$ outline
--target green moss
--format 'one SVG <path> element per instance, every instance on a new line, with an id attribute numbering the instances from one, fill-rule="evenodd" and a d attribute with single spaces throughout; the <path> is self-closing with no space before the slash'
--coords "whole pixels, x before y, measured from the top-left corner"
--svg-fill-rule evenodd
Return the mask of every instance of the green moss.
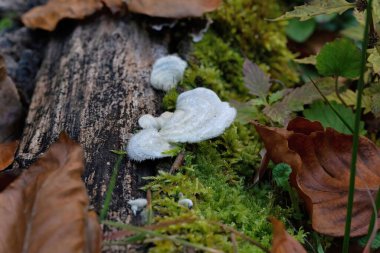
<path id="1" fill-rule="evenodd" d="M 259 0 L 224 0 L 224 6 L 218 11 L 211 14 L 215 22 L 214 29 L 222 39 L 235 47 L 239 52 L 253 61 L 272 74 L 273 78 L 278 78 L 288 84 L 298 81 L 298 76 L 294 70 L 289 66 L 289 61 L 294 57 L 287 48 L 287 41 L 285 33 L 285 22 L 274 22 L 267 20 L 282 15 L 278 0 L 269 0 L 265 1 Z"/>
<path id="2" fill-rule="evenodd" d="M 158 176 L 149 178 L 153 180 L 145 187 L 152 190 L 152 203 L 156 222 L 193 217 L 195 222 L 188 224 L 175 225 L 160 230 L 160 232 L 171 235 L 199 244 L 232 253 L 232 244 L 230 240 L 230 234 L 218 226 L 212 225 L 210 221 L 218 221 L 235 228 L 270 248 L 272 235 L 272 229 L 267 217 L 272 215 L 284 219 L 291 217 L 292 209 L 283 208 L 276 204 L 276 199 L 272 192 L 270 185 L 266 184 L 248 189 L 242 181 L 232 176 L 236 167 L 243 166 L 225 158 L 226 154 L 220 150 L 221 144 L 208 140 L 193 147 L 193 151 L 188 153 L 185 164 L 175 176 L 161 171 Z M 163 241 L 154 241 L 155 247 L 151 248 L 150 252 L 182 252 L 182 246 Z M 183 193 L 185 197 L 190 198 L 194 203 L 194 208 L 190 210 L 177 204 L 179 193 Z M 239 252 L 260 252 L 262 251 L 245 241 L 238 239 Z M 238 143 L 223 144 L 239 147 L 244 143 L 238 139 Z M 300 240 L 306 235 L 300 230 L 297 235 Z M 236 126 L 228 130 L 232 132 L 239 131 Z M 229 136 L 234 134 L 226 132 L 224 138 L 228 140 Z M 231 164 L 235 164 L 232 169 Z"/>
<path id="3" fill-rule="evenodd" d="M 163 98 L 163 108 L 166 110 L 171 111 L 175 110 L 176 105 L 176 101 L 178 97 L 179 94 L 178 93 L 176 90 L 177 89 L 172 89 L 168 91 Z"/>

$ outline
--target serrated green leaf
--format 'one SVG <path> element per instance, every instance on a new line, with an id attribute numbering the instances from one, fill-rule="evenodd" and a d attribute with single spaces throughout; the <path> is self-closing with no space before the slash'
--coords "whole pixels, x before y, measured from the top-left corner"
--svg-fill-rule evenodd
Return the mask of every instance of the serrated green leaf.
<path id="1" fill-rule="evenodd" d="M 270 119 L 283 125 L 289 120 L 292 112 L 301 111 L 304 109 L 304 105 L 311 104 L 314 100 L 323 99 L 310 81 L 302 86 L 294 89 L 287 94 L 281 101 L 274 104 L 270 106 L 266 106 L 263 111 Z M 319 80 L 318 79 L 317 84 L 319 88 L 324 95 L 328 95 L 334 92 L 334 82 L 333 78 L 323 78 Z"/>
<path id="2" fill-rule="evenodd" d="M 279 163 L 273 168 L 272 172 L 272 176 L 277 185 L 278 186 L 286 190 L 289 190 L 290 186 L 289 185 L 288 179 L 289 181 L 289 177 L 292 171 L 291 167 L 288 164 L 284 163 Z"/>
<path id="3" fill-rule="evenodd" d="M 297 19 L 291 19 L 288 23 L 287 27 L 286 28 L 286 35 L 291 39 L 297 42 L 301 43 L 306 41 L 313 33 L 315 29 L 316 25 L 316 23 L 314 19 L 310 19 L 306 21 L 300 21 Z"/>
<path id="4" fill-rule="evenodd" d="M 372 49 L 368 50 L 369 55 L 367 61 L 368 59 L 368 64 L 369 62 L 374 72 L 379 74 L 380 72 L 380 56 L 379 52 L 375 49 Z"/>
<path id="5" fill-rule="evenodd" d="M 251 94 L 264 98 L 268 95 L 270 87 L 271 87 L 270 79 L 259 67 L 259 66 L 247 59 L 246 58 L 243 66 L 244 82 L 245 85 L 249 90 Z"/>
<path id="6" fill-rule="evenodd" d="M 371 247 L 372 249 L 376 249 L 380 248 L 380 233 L 377 233 L 375 236 L 375 237 L 372 242 Z M 363 237 L 358 240 L 359 244 L 363 247 L 365 247 L 368 241 L 368 235 Z"/>
<path id="7" fill-rule="evenodd" d="M 312 55 L 307 57 L 299 59 L 294 59 L 294 61 L 300 64 L 307 64 L 316 65 L 317 60 L 316 59 L 316 55 Z"/>
<path id="8" fill-rule="evenodd" d="M 309 3 L 304 5 L 294 7 L 294 10 L 287 12 L 283 15 L 273 20 L 275 21 L 284 20 L 295 18 L 300 19 L 302 21 L 307 20 L 316 16 L 324 14 L 329 14 L 336 13 L 341 14 L 347 10 L 355 7 L 355 3 L 350 3 L 344 0 L 313 0 Z"/>
<path id="9" fill-rule="evenodd" d="M 353 42 L 347 39 L 339 39 L 332 42 L 325 44 L 316 58 L 317 62 L 316 67 L 319 73 L 324 76 L 339 76 L 349 78 L 355 78 L 359 76 L 360 72 L 360 65 L 361 55 L 360 51 Z"/>
<path id="10" fill-rule="evenodd" d="M 321 101 L 317 101 L 312 104 L 309 109 L 305 109 L 303 112 L 304 116 L 309 120 L 318 121 L 325 127 L 329 127 L 334 129 L 342 133 L 348 134 L 352 134 L 351 132 L 344 124 L 329 106 L 329 105 L 325 104 Z M 349 108 L 348 108 L 341 104 L 337 103 L 333 101 L 329 103 L 334 107 L 334 108 L 345 120 L 353 129 L 354 127 L 355 115 L 353 111 Z M 360 121 L 360 134 L 365 134 L 366 132 L 364 128 L 364 122 Z"/>

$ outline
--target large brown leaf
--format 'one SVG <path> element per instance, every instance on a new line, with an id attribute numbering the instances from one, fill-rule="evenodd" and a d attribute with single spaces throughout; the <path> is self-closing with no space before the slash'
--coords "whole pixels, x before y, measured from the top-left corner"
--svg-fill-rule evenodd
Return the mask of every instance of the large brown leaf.
<path id="1" fill-rule="evenodd" d="M 132 12 L 140 13 L 145 14 L 151 16 L 173 18 L 196 17 L 203 15 L 205 12 L 209 12 L 214 10 L 219 7 L 222 1 L 220 0 L 161 0 L 127 0 L 128 9 Z"/>
<path id="2" fill-rule="evenodd" d="M 19 132 L 22 124 L 23 110 L 17 90 L 15 85 L 12 80 L 8 77 L 4 59 L 0 54 L 0 143 L 11 141 L 16 139 Z"/>
<path id="3" fill-rule="evenodd" d="M 263 140 L 269 156 L 277 163 L 282 162 L 288 163 L 292 167 L 293 171 L 291 183 L 296 187 L 300 195 L 304 199 L 311 217 L 313 229 L 321 233 L 333 236 L 343 236 L 346 216 L 346 211 L 349 182 L 349 176 L 352 147 L 352 136 L 340 133 L 330 128 L 324 129 L 319 122 L 311 122 L 302 118 L 296 118 L 289 123 L 287 129 L 271 128 L 254 123 L 256 128 Z M 359 236 L 367 233 L 369 221 L 373 210 L 369 193 L 374 199 L 380 184 L 380 150 L 371 141 L 364 137 L 360 137 L 359 145 L 353 214 L 351 229 L 351 236 Z M 378 225 L 380 225 L 380 219 L 378 218 Z"/>
<path id="4" fill-rule="evenodd" d="M 15 154 L 17 150 L 19 142 L 20 141 L 10 141 L 12 142 L 0 143 L 0 171 L 4 170 L 5 169 L 13 163 Z"/>
<path id="5" fill-rule="evenodd" d="M 85 186 L 80 177 L 84 168 L 82 150 L 79 145 L 70 140 L 65 134 L 61 134 L 59 140 L 50 147 L 48 151 L 27 170 L 26 170 L 0 194 L 0 216 L 3 220 L 0 224 L 0 252 L 57 253 L 63 252 L 82 253 L 100 252 L 99 225 L 94 215 L 88 213 L 88 199 Z"/>
<path id="6" fill-rule="evenodd" d="M 50 0 L 44 5 L 35 7 L 26 13 L 22 17 L 22 21 L 27 27 L 32 28 L 38 28 L 43 29 L 49 31 L 53 31 L 56 27 L 59 21 L 65 18 L 82 19 L 92 14 L 103 7 L 102 0 Z"/>
<path id="7" fill-rule="evenodd" d="M 270 220 L 272 222 L 273 228 L 273 233 L 272 248 L 271 253 L 306 253 L 306 251 L 301 244 L 288 234 L 285 228 L 284 224 L 275 218 L 271 217 Z"/>

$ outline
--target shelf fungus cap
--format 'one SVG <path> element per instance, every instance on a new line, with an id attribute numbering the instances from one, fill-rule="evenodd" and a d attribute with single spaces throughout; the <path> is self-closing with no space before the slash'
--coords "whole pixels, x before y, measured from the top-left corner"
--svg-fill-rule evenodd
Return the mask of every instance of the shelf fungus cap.
<path id="1" fill-rule="evenodd" d="M 233 122 L 236 116 L 236 109 L 232 107 L 226 102 L 222 102 L 216 94 L 212 90 L 204 88 L 196 88 L 196 89 L 185 92 L 179 95 L 176 105 L 176 110 L 170 118 L 165 123 L 159 132 L 161 136 L 169 142 L 190 143 L 194 143 L 213 138 L 222 134 Z"/>
<path id="2" fill-rule="evenodd" d="M 164 153 L 165 151 L 170 150 L 174 148 L 171 144 L 160 135 L 157 129 L 153 128 L 148 128 L 140 131 L 131 137 L 127 147 L 127 154 L 132 160 L 141 161 L 149 159 L 154 159 L 166 157 L 171 156 Z"/>
<path id="3" fill-rule="evenodd" d="M 147 199 L 143 198 L 137 198 L 139 199 L 129 200 L 128 203 L 131 207 L 131 209 L 134 215 L 136 215 L 138 211 L 140 211 L 146 207 L 147 205 Z"/>
<path id="4" fill-rule="evenodd" d="M 175 55 L 171 55 L 160 58 L 154 63 L 150 79 L 151 84 L 155 89 L 167 91 L 175 87 L 182 80 L 187 64 L 184 60 Z"/>
<path id="5" fill-rule="evenodd" d="M 177 100 L 176 109 L 174 113 L 166 112 L 159 117 L 154 117 L 151 115 L 144 115 L 140 117 L 139 124 L 143 129 L 133 136 L 130 140 L 127 149 L 128 155 L 132 160 L 141 161 L 148 159 L 156 159 L 171 156 L 162 152 L 174 149 L 174 146 L 170 143 L 194 143 L 213 138 L 220 135 L 231 125 L 235 118 L 237 111 L 226 102 L 222 102 L 216 94 L 211 90 L 204 88 L 198 88 L 180 94 Z"/>

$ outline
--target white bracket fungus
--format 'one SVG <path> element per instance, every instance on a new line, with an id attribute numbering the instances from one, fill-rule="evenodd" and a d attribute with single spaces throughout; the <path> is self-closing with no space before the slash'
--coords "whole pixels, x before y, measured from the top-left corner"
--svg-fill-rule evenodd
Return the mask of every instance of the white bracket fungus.
<path id="1" fill-rule="evenodd" d="M 147 199 L 141 198 L 137 198 L 139 199 L 129 200 L 128 203 L 131 207 L 131 209 L 134 215 L 136 215 L 138 211 L 140 211 L 146 207 L 147 205 Z"/>
<path id="2" fill-rule="evenodd" d="M 173 55 L 169 55 L 158 59 L 153 65 L 153 68 L 151 74 L 150 81 L 152 86 L 156 89 L 167 91 L 173 88 L 182 80 L 184 72 L 187 66 L 186 62 L 177 56 Z"/>
<path id="3" fill-rule="evenodd" d="M 193 203 L 191 199 L 183 198 L 185 199 L 180 199 L 178 202 L 179 205 L 186 207 L 189 209 L 191 209 L 193 207 Z"/>
<path id="4" fill-rule="evenodd" d="M 127 153 L 132 160 L 143 161 L 141 160 L 160 158 L 170 156 L 169 154 L 163 154 L 163 152 L 174 148 L 171 143 L 194 143 L 213 138 L 222 134 L 226 128 L 231 125 L 236 115 L 236 110 L 230 106 L 227 102 L 222 102 L 216 94 L 211 90 L 204 88 L 199 88 L 179 94 L 177 101 L 175 113 L 165 112 L 159 117 L 154 117 L 151 115 L 143 115 L 139 120 L 139 125 L 144 129 L 132 136 L 127 147 Z"/>

